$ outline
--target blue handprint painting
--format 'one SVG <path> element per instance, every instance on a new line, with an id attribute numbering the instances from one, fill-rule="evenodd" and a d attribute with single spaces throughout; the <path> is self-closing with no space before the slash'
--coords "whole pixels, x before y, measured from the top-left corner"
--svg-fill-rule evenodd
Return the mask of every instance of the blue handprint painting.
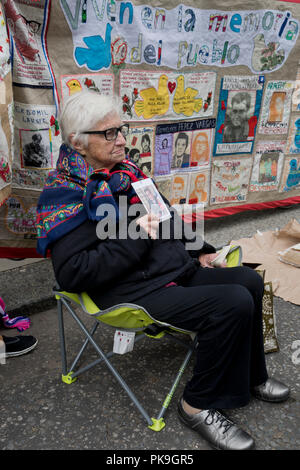
<path id="1" fill-rule="evenodd" d="M 289 172 L 287 178 L 284 189 L 284 191 L 287 191 L 299 185 L 300 181 L 300 164 L 298 168 L 297 167 L 297 159 L 292 159 L 289 163 L 290 169 L 289 167 Z"/>

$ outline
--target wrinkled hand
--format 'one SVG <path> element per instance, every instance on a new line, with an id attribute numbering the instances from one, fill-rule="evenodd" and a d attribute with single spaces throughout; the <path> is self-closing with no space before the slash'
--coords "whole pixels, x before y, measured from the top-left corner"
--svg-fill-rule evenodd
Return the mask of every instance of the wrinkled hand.
<path id="1" fill-rule="evenodd" d="M 157 237 L 158 228 L 159 224 L 159 219 L 154 215 L 150 213 L 143 216 L 136 220 L 136 223 L 142 227 L 148 234 L 152 239 L 156 239 Z"/>
<path id="2" fill-rule="evenodd" d="M 198 259 L 202 267 L 212 268 L 214 267 L 211 263 L 217 256 L 219 254 L 215 253 L 211 253 L 209 254 L 204 254 L 200 255 Z M 220 267 L 226 267 L 226 261 L 222 263 Z"/>

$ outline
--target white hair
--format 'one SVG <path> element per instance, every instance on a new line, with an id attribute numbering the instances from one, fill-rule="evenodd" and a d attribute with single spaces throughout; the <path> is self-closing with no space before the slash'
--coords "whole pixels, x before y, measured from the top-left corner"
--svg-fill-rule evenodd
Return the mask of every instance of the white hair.
<path id="1" fill-rule="evenodd" d="M 80 142 L 86 147 L 88 144 L 88 135 L 82 135 L 81 132 L 92 130 L 95 125 L 100 121 L 104 120 L 106 116 L 112 113 L 116 113 L 119 114 L 119 101 L 117 97 L 102 95 L 98 92 L 89 90 L 84 90 L 71 95 L 64 103 L 59 118 L 60 129 L 62 138 L 62 141 L 72 147 L 72 140 Z M 72 139 L 70 137 L 72 133 Z"/>

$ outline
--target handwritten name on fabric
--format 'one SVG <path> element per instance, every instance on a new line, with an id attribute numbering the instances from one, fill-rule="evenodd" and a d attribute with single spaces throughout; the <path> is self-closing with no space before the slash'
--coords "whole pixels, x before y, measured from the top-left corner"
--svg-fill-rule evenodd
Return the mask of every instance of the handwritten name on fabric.
<path id="1" fill-rule="evenodd" d="M 210 204 L 225 204 L 237 202 L 238 203 L 245 201 L 247 198 L 249 181 L 252 162 L 252 158 L 246 157 L 242 157 L 244 158 L 231 160 L 225 159 L 217 159 L 212 162 L 211 189 Z"/>
<path id="2" fill-rule="evenodd" d="M 181 5 L 169 10 L 161 7 L 152 7 L 148 5 L 134 5 L 130 2 L 120 2 L 113 0 L 95 0 L 88 2 L 60 0 L 60 5 L 73 34 L 74 58 L 79 67 L 85 67 L 94 72 L 113 65 L 146 63 L 153 65 L 178 69 L 187 66 L 208 65 L 221 66 L 246 65 L 253 73 L 270 72 L 278 69 L 283 65 L 296 42 L 299 32 L 299 23 L 289 11 L 267 10 L 225 11 L 207 10 Z"/>

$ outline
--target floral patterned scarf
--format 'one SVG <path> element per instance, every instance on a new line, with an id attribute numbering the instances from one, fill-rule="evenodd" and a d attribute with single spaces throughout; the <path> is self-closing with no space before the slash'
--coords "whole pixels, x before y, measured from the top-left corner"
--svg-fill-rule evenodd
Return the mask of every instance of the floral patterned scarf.
<path id="1" fill-rule="evenodd" d="M 117 221 L 119 216 L 118 205 L 114 196 L 121 194 L 126 194 L 131 204 L 139 201 L 130 183 L 146 177 L 133 162 L 125 159 L 122 163 L 116 165 L 111 173 L 107 169 L 95 170 L 91 167 L 83 156 L 64 144 L 60 147 L 60 152 L 55 171 L 50 172 L 37 206 L 37 252 L 46 257 L 49 245 L 65 235 L 88 219 L 97 221 L 104 217 L 96 214 L 99 204 L 112 204 L 116 210 Z"/>

